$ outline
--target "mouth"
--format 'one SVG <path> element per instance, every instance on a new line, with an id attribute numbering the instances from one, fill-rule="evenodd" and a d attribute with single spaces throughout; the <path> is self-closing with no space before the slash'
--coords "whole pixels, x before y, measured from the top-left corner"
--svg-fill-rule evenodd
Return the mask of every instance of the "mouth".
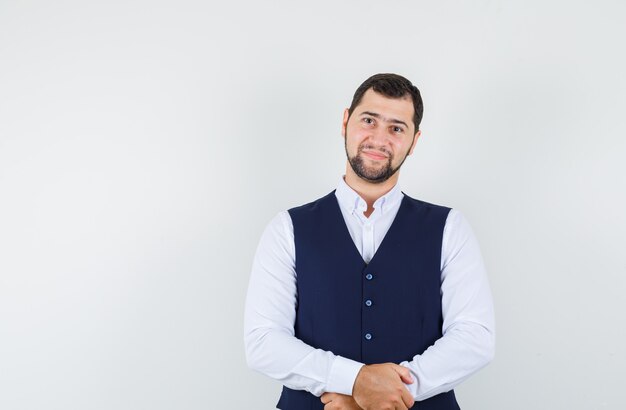
<path id="1" fill-rule="evenodd" d="M 376 150 L 363 150 L 362 153 L 366 156 L 371 159 L 381 161 L 379 160 L 384 160 L 388 159 L 388 155 L 380 151 Z"/>

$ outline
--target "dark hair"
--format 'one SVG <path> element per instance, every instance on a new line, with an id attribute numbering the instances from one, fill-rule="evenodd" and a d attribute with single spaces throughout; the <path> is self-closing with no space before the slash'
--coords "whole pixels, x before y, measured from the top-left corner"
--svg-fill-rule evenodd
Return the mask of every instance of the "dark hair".
<path id="1" fill-rule="evenodd" d="M 423 113 L 423 104 L 420 92 L 409 80 L 397 74 L 385 73 L 373 75 L 362 83 L 355 92 L 351 105 L 348 110 L 350 116 L 361 101 L 363 96 L 367 90 L 372 89 L 376 92 L 390 98 L 401 98 L 409 95 L 412 100 L 414 108 L 414 113 L 413 120 L 415 127 L 415 132 L 419 131 L 419 125 L 422 119 Z"/>

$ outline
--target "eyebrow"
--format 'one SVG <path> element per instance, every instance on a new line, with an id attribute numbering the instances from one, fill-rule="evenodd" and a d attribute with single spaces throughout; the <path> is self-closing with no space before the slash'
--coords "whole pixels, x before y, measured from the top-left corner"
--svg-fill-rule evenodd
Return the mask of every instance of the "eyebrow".
<path id="1" fill-rule="evenodd" d="M 401 124 L 405 126 L 408 130 L 409 126 L 403 121 L 393 118 L 386 118 L 377 113 L 372 112 L 368 111 L 364 111 L 359 114 L 360 116 L 364 115 L 368 115 L 373 117 L 375 118 L 382 119 L 383 121 L 397 124 Z"/>

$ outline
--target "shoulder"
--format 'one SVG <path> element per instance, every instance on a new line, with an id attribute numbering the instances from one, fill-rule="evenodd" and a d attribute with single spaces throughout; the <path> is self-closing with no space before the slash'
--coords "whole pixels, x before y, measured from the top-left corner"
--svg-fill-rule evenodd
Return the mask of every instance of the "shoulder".
<path id="1" fill-rule="evenodd" d="M 403 192 L 404 196 L 403 200 L 408 207 L 415 210 L 421 210 L 430 213 L 438 215 L 442 217 L 447 217 L 453 208 L 445 206 L 428 202 L 418 199 L 413 198 Z"/>
<path id="2" fill-rule="evenodd" d="M 443 240 L 445 248 L 449 250 L 455 249 L 459 249 L 473 242 L 476 242 L 476 237 L 470 224 L 462 212 L 457 209 L 451 209 L 447 217 L 447 218 L 444 230 L 444 236 Z"/>
<path id="3" fill-rule="evenodd" d="M 291 217 L 301 214 L 305 214 L 313 212 L 319 209 L 330 201 L 334 199 L 335 191 L 333 190 L 328 194 L 320 198 L 308 203 L 298 206 L 292 208 L 287 211 Z"/>
<path id="4" fill-rule="evenodd" d="M 288 211 L 284 210 L 278 213 L 267 223 L 263 232 L 261 241 L 268 241 L 274 243 L 282 243 L 293 236 L 293 232 L 292 222 Z"/>

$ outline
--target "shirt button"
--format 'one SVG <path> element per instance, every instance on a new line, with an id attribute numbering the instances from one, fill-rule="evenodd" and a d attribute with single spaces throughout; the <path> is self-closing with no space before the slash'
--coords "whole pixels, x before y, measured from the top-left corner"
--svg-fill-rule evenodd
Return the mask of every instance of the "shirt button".
<path id="1" fill-rule="evenodd" d="M 369 274 L 365 274 L 367 275 L 365 276 L 367 280 L 371 280 L 373 279 L 373 275 L 371 273 L 367 273 Z"/>
<path id="2" fill-rule="evenodd" d="M 368 334 L 365 334 L 365 338 L 366 340 L 370 340 L 372 339 L 372 335 L 370 333 L 366 333 Z"/>
<path id="3" fill-rule="evenodd" d="M 372 301 L 368 299 L 368 300 L 365 301 L 365 305 L 369 307 L 370 306 L 372 306 Z"/>

